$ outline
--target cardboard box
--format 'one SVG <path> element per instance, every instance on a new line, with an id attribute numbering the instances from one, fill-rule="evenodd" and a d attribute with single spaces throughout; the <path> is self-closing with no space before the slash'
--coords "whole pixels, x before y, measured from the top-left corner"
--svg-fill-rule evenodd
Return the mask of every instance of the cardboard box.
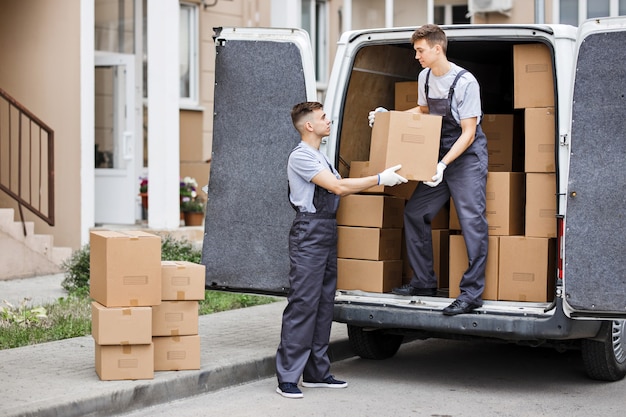
<path id="1" fill-rule="evenodd" d="M 95 345 L 95 369 L 97 374 L 101 380 L 126 380 L 153 379 L 154 375 L 154 347 L 152 343 L 149 344 L 135 345 Z"/>
<path id="2" fill-rule="evenodd" d="M 545 237 L 549 238 L 556 237 L 557 230 L 556 209 L 556 174 L 527 173 L 526 176 L 526 220 L 525 235 L 529 237 Z"/>
<path id="3" fill-rule="evenodd" d="M 488 170 L 496 172 L 509 172 L 513 171 L 513 152 L 514 130 L 514 116 L 511 114 L 485 114 L 480 125 L 487 139 L 488 159 Z"/>
<path id="4" fill-rule="evenodd" d="M 548 302 L 553 300 L 554 290 L 556 255 L 555 251 L 556 239 L 524 237 L 519 236 L 500 237 L 498 300 L 537 302 Z"/>
<path id="5" fill-rule="evenodd" d="M 204 300 L 205 296 L 205 265 L 184 261 L 161 261 L 161 267 L 162 289 L 161 300 Z"/>
<path id="6" fill-rule="evenodd" d="M 402 228 L 405 200 L 390 196 L 353 194 L 341 197 L 337 213 L 337 224 L 344 226 L 374 227 L 383 228 Z"/>
<path id="7" fill-rule="evenodd" d="M 338 275 L 337 288 L 345 290 L 358 290 L 381 293 L 390 292 L 393 288 L 401 286 L 402 282 L 402 260 L 391 260 L 379 261 L 338 258 Z"/>
<path id="8" fill-rule="evenodd" d="M 487 176 L 486 193 L 486 209 L 489 234 L 502 236 L 511 235 L 524 235 L 524 217 L 525 179 L 523 173 L 503 172 L 489 172 Z"/>
<path id="9" fill-rule="evenodd" d="M 554 82 L 551 50 L 544 44 L 540 43 L 533 43 L 531 44 L 522 44 L 514 45 L 513 49 L 514 69 L 514 108 L 547 107 L 554 107 Z"/>
<path id="10" fill-rule="evenodd" d="M 395 82 L 395 105 L 394 109 L 397 111 L 402 111 L 414 108 L 418 106 L 418 85 L 417 81 L 407 81 L 403 82 Z"/>
<path id="11" fill-rule="evenodd" d="M 96 344 L 103 345 L 125 345 L 148 344 L 152 342 L 152 307 L 105 307 L 98 302 L 92 301 L 92 335 Z"/>
<path id="12" fill-rule="evenodd" d="M 161 237 L 141 231 L 108 231 L 104 230 L 90 232 L 90 295 L 94 300 L 107 307 L 151 306 L 161 304 Z"/>
<path id="13" fill-rule="evenodd" d="M 337 256 L 340 258 L 348 258 L 374 260 L 401 260 L 402 229 L 398 228 L 389 229 L 362 227 L 338 226 L 338 233 Z"/>
<path id="14" fill-rule="evenodd" d="M 448 263 L 449 255 L 449 240 L 450 234 L 449 230 L 438 229 L 436 230 L 432 230 L 433 256 L 433 269 L 437 279 L 437 284 L 438 288 L 449 288 L 449 261 Z"/>
<path id="15" fill-rule="evenodd" d="M 199 321 L 198 316 L 198 301 L 163 301 L 161 304 L 152 308 L 152 336 L 177 336 L 198 334 Z"/>
<path id="16" fill-rule="evenodd" d="M 459 286 L 463 275 L 468 267 L 468 262 L 467 251 L 463 235 L 450 235 L 449 240 L 449 297 L 454 298 L 460 296 L 460 290 Z M 489 236 L 488 252 L 485 276 L 485 286 L 482 298 L 484 300 L 498 300 L 499 246 L 499 237 L 495 236 Z"/>
<path id="17" fill-rule="evenodd" d="M 162 336 L 153 338 L 154 350 L 154 369 L 157 371 L 180 370 L 195 370 L 200 369 L 200 335 L 190 335 L 188 336 Z"/>
<path id="18" fill-rule="evenodd" d="M 548 173 L 555 172 L 556 167 L 555 148 L 555 114 L 553 106 L 546 108 L 529 108 L 525 109 L 525 172 L 535 172 Z"/>
<path id="19" fill-rule="evenodd" d="M 397 173 L 407 179 L 416 181 L 431 180 L 438 161 L 442 117 L 426 114 L 416 114 L 404 112 L 390 111 L 376 114 L 376 121 L 372 129 L 369 160 L 371 172 L 381 172 L 386 168 L 401 164 L 402 168 Z"/>
<path id="20" fill-rule="evenodd" d="M 407 200 L 410 199 L 418 185 L 418 181 L 410 181 L 391 187 L 380 185 L 371 187 L 362 191 L 365 194 L 382 194 L 394 196 Z M 370 166 L 369 161 L 352 161 L 350 164 L 349 178 L 360 178 L 376 174 L 379 172 L 374 173 L 370 172 Z"/>

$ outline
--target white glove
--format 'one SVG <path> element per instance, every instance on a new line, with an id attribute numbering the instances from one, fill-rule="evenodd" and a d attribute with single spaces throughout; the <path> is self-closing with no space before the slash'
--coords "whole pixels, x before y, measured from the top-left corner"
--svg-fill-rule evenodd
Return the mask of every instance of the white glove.
<path id="1" fill-rule="evenodd" d="M 383 107 L 378 107 L 374 110 L 369 112 L 368 119 L 369 124 L 370 128 L 373 127 L 374 122 L 375 118 L 375 113 L 378 112 L 385 112 L 389 111 L 385 108 Z"/>
<path id="2" fill-rule="evenodd" d="M 435 187 L 441 183 L 443 179 L 444 170 L 448 167 L 447 166 L 443 161 L 440 161 L 437 165 L 436 170 L 436 174 L 432 177 L 432 181 L 430 182 L 426 182 L 426 181 L 423 183 L 431 187 Z"/>
<path id="3" fill-rule="evenodd" d="M 402 165 L 397 165 L 386 169 L 384 171 L 378 174 L 378 184 L 386 186 L 393 186 L 397 185 L 401 183 L 406 183 L 408 180 L 395 172 L 400 169 Z"/>

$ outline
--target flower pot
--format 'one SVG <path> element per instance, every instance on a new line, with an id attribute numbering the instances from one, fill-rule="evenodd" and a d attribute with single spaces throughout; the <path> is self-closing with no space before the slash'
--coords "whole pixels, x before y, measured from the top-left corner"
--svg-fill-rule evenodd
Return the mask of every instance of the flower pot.
<path id="1" fill-rule="evenodd" d="M 204 218 L 204 213 L 200 212 L 184 212 L 184 216 L 185 226 L 198 226 L 202 225 Z"/>
<path id="2" fill-rule="evenodd" d="M 143 208 L 147 210 L 148 208 L 148 193 L 140 193 L 142 205 Z"/>

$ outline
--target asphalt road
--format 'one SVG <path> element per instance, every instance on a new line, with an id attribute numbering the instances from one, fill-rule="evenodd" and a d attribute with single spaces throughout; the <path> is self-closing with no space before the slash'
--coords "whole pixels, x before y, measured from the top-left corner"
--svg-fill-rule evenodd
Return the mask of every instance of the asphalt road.
<path id="1" fill-rule="evenodd" d="M 560 353 L 548 348 L 535 348 L 480 341 L 452 341 L 432 339 L 424 341 L 416 341 L 403 345 L 395 357 L 382 361 L 375 361 L 352 358 L 333 364 L 332 370 L 337 378 L 347 380 L 350 385 L 345 389 L 303 389 L 304 399 L 286 399 L 275 393 L 276 381 L 271 378 L 130 413 L 125 417 L 206 416 L 425 416 L 433 417 L 488 416 L 623 416 L 626 412 L 626 380 L 612 383 L 594 381 L 586 378 L 578 350 Z"/>

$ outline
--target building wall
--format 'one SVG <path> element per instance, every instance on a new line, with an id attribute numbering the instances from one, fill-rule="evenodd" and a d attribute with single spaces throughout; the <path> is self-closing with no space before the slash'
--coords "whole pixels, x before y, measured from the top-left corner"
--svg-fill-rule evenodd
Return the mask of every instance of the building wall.
<path id="1" fill-rule="evenodd" d="M 0 6 L 0 86 L 52 128 L 55 133 L 54 153 L 55 175 L 55 205 L 56 225 L 52 228 L 28 211 L 24 210 L 25 220 L 35 222 L 37 233 L 53 235 L 55 245 L 77 248 L 80 244 L 80 220 L 81 216 L 80 197 L 80 92 L 80 32 L 80 0 L 39 1 L 35 0 L 2 0 Z M 15 208 L 17 220 L 17 205 L 5 194 L 0 192 L 0 207 Z"/>
<path id="2" fill-rule="evenodd" d="M 512 9 L 509 16 L 498 13 L 480 13 L 473 16 L 473 23 L 478 24 L 507 24 L 516 23 L 520 24 L 531 23 L 535 23 L 535 2 L 527 0 L 514 0 Z M 545 21 L 542 23 L 548 23 L 552 22 L 552 0 L 545 0 L 544 5 L 544 13 Z"/>

